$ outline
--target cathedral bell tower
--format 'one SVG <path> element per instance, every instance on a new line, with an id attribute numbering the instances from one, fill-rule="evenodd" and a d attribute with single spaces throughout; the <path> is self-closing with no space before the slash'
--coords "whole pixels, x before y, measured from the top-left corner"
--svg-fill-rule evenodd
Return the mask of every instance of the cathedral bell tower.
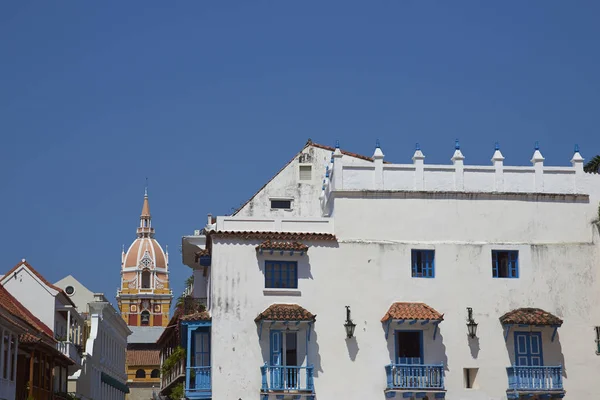
<path id="1" fill-rule="evenodd" d="M 129 326 L 167 326 L 170 307 L 173 296 L 169 286 L 168 253 L 164 252 L 159 243 L 154 238 L 155 231 L 152 225 L 147 189 L 145 193 L 139 227 L 137 229 L 137 237 L 126 252 L 122 251 L 121 264 L 121 285 L 116 297 L 122 317 Z"/>

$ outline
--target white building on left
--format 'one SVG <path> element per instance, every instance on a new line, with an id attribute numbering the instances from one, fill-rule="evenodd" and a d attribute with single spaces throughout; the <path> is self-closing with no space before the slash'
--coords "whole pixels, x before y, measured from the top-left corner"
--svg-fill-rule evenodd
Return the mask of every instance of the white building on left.
<path id="1" fill-rule="evenodd" d="M 94 293 L 87 288 L 73 277 L 69 275 L 55 284 L 65 292 L 81 311 L 84 318 L 84 349 L 82 359 L 82 368 L 69 377 L 68 388 L 70 393 L 75 393 L 83 400 L 99 399 L 108 400 L 124 400 L 129 390 L 126 384 L 127 378 L 125 366 L 125 354 L 127 346 L 127 338 L 131 333 L 125 322 L 116 310 L 102 293 Z"/>

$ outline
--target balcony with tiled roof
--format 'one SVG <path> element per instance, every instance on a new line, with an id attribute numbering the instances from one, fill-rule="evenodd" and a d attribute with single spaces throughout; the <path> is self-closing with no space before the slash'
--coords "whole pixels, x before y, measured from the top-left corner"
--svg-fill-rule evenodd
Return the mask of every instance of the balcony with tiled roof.
<path id="1" fill-rule="evenodd" d="M 535 396 L 539 398 L 562 398 L 565 394 L 563 386 L 563 368 L 564 358 L 558 338 L 558 329 L 563 323 L 562 319 L 548 312 L 538 308 L 519 308 L 508 312 L 500 317 L 500 321 L 503 326 L 505 341 L 511 362 L 511 366 L 507 368 L 508 385 L 507 398 L 511 399 L 528 398 Z"/>
<path id="2" fill-rule="evenodd" d="M 446 357 L 441 335 L 438 335 L 438 325 L 444 320 L 443 315 L 427 304 L 415 302 L 397 302 L 392 304 L 381 320 L 383 325 L 390 355 L 391 363 L 385 366 L 386 378 L 387 385 L 384 391 L 387 398 L 393 398 L 398 395 L 403 398 L 416 396 L 418 398 L 426 397 L 439 399 L 445 397 L 445 388 L 444 381 Z"/>
<path id="3" fill-rule="evenodd" d="M 260 368 L 262 380 L 261 385 L 261 400 L 268 400 L 270 395 L 281 396 L 294 396 L 289 398 L 313 400 L 315 395 L 314 382 L 314 367 L 309 360 L 310 346 L 314 345 L 311 339 L 311 332 L 317 316 L 297 304 L 272 304 L 254 318 L 258 326 L 260 344 L 265 362 Z"/>

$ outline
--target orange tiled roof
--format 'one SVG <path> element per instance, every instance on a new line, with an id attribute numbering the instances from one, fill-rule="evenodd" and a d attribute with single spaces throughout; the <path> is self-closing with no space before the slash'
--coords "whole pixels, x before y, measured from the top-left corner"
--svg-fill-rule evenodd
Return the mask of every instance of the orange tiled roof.
<path id="1" fill-rule="evenodd" d="M 206 311 L 198 311 L 190 314 L 184 315 L 180 318 L 183 321 L 208 321 L 212 320 L 210 314 Z"/>
<path id="2" fill-rule="evenodd" d="M 51 288 L 63 294 L 67 300 L 72 306 L 77 307 L 70 298 L 64 291 L 64 290 L 58 287 L 46 280 L 46 278 L 42 275 L 27 262 L 24 259 L 16 265 L 4 275 L 5 277 L 11 275 L 17 269 L 22 265 L 24 265 L 39 279 L 46 285 Z"/>
<path id="3" fill-rule="evenodd" d="M 329 241 L 333 241 L 337 240 L 335 235 L 327 233 L 305 232 L 293 232 L 253 231 L 211 231 L 210 235 L 218 237 L 236 237 L 249 240 L 255 239 L 264 240 L 300 240 Z"/>
<path id="4" fill-rule="evenodd" d="M 160 365 L 160 350 L 127 350 L 126 355 L 126 364 L 129 366 L 156 366 Z"/>
<path id="5" fill-rule="evenodd" d="M 563 324 L 563 320 L 556 316 L 539 308 L 519 308 L 509 312 L 500 317 L 501 324 L 515 324 L 538 325 L 555 325 L 559 326 Z"/>
<path id="6" fill-rule="evenodd" d="M 443 321 L 443 315 L 431 307 L 424 303 L 404 302 L 397 302 L 392 304 L 387 312 L 382 319 L 381 322 L 385 322 L 391 319 L 394 320 L 420 320 Z"/>
<path id="7" fill-rule="evenodd" d="M 289 251 L 295 251 L 308 252 L 308 246 L 299 242 L 280 242 L 267 240 L 260 244 L 261 245 L 256 246 L 256 250 L 268 250 Z"/>
<path id="8" fill-rule="evenodd" d="M 315 321 L 317 315 L 314 315 L 302 307 L 296 304 L 273 304 L 255 318 L 256 323 L 261 320 L 276 321 Z"/>
<path id="9" fill-rule="evenodd" d="M 367 161 L 373 161 L 373 158 L 368 156 L 362 155 L 356 153 L 350 152 L 343 150 L 340 149 L 340 152 L 344 155 L 346 155 L 355 158 L 361 159 Z M 308 142 L 306 146 L 311 145 L 315 147 L 319 148 L 333 152 L 335 151 L 335 147 L 319 144 L 312 142 Z"/>

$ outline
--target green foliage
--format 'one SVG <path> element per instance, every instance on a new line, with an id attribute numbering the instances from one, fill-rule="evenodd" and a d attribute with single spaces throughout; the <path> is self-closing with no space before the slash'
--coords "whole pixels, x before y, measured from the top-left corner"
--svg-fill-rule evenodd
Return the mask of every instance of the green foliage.
<path id="1" fill-rule="evenodd" d="M 178 297 L 176 303 L 176 307 L 183 307 L 185 299 L 186 296 L 182 295 Z M 186 279 L 185 283 L 185 287 L 187 288 L 192 286 L 194 282 L 194 276 L 192 275 Z"/>
<path id="2" fill-rule="evenodd" d="M 168 397 L 171 400 L 179 400 L 184 399 L 185 394 L 184 390 L 184 386 L 183 383 L 178 383 L 180 384 L 175 385 L 171 391 L 171 392 Z"/>
<path id="3" fill-rule="evenodd" d="M 590 173 L 600 173 L 600 155 L 596 155 L 595 157 L 591 159 L 588 163 L 586 163 L 584 167 L 584 171 Z"/>
<path id="4" fill-rule="evenodd" d="M 192 275 L 186 279 L 185 283 L 186 287 L 189 287 L 193 285 L 194 283 L 194 276 Z"/>
<path id="5" fill-rule="evenodd" d="M 175 366 L 179 361 L 185 358 L 186 353 L 184 348 L 178 345 L 174 350 L 172 354 L 163 362 L 161 369 L 161 373 L 164 375 L 168 374 Z"/>

